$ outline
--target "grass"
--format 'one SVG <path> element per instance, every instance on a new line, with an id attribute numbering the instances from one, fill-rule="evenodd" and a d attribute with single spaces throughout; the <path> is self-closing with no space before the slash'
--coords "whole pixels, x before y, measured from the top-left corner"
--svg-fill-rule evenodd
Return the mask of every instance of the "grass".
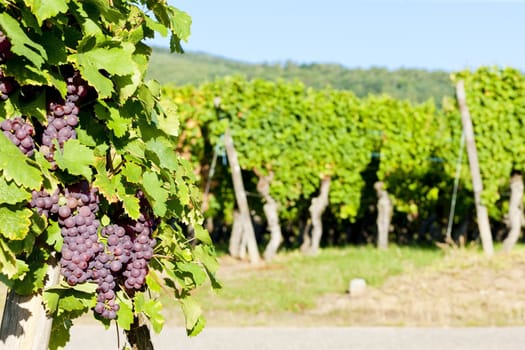
<path id="1" fill-rule="evenodd" d="M 219 273 L 219 278 L 223 284 L 223 288 L 214 294 L 209 288 L 202 288 L 197 291 L 196 296 L 204 307 L 211 310 L 227 310 L 231 312 L 262 313 L 289 312 L 295 313 L 315 307 L 317 299 L 325 294 L 336 293 L 345 293 L 352 278 L 364 278 L 369 286 L 379 286 L 390 276 L 402 274 L 433 263 L 443 257 L 443 252 L 436 249 L 401 247 L 393 246 L 386 251 L 379 251 L 373 246 L 334 248 L 323 249 L 318 256 L 305 256 L 297 252 L 282 254 L 269 264 L 254 268 L 250 266 L 239 267 L 239 263 L 223 263 Z"/>

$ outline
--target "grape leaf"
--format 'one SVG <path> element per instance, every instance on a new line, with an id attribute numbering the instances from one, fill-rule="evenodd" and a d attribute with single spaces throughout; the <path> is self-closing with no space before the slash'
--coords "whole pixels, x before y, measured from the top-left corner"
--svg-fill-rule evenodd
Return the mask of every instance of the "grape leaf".
<path id="1" fill-rule="evenodd" d="M 138 165 L 134 163 L 128 162 L 124 167 L 122 170 L 122 173 L 126 178 L 129 182 L 138 184 L 142 182 L 142 168 Z"/>
<path id="2" fill-rule="evenodd" d="M 197 320 L 197 321 L 193 327 L 194 328 L 188 329 L 187 330 L 187 335 L 191 337 L 198 335 L 204 328 L 206 324 L 206 322 L 205 318 L 201 315 Z"/>
<path id="3" fill-rule="evenodd" d="M 211 246 L 212 242 L 209 232 L 207 230 L 200 226 L 196 226 L 194 229 L 195 231 L 195 237 L 200 241 Z"/>
<path id="4" fill-rule="evenodd" d="M 96 177 L 93 183 L 95 187 L 99 188 L 99 190 L 110 203 L 114 203 L 118 201 L 117 194 L 117 187 L 121 184 L 120 180 L 121 176 L 120 174 L 115 175 L 110 178 L 108 177 L 106 172 L 101 172 L 94 176 Z"/>
<path id="5" fill-rule="evenodd" d="M 164 138 L 159 137 L 149 140 L 146 144 L 146 150 L 152 152 L 157 155 L 161 167 L 174 171 L 178 170 L 178 158 L 173 147 L 173 144 Z"/>
<path id="6" fill-rule="evenodd" d="M 30 192 L 24 189 L 19 187 L 11 181 L 6 181 L 4 177 L 0 177 L 0 203 L 11 204 L 15 204 L 21 202 L 26 202 L 30 200 L 31 196 Z"/>
<path id="7" fill-rule="evenodd" d="M 47 58 L 45 50 L 41 45 L 31 40 L 20 26 L 20 24 L 17 20 L 12 18 L 8 13 L 4 12 L 0 14 L 0 26 L 8 36 L 12 44 L 11 52 L 25 57 L 36 66 L 40 68 Z"/>
<path id="8" fill-rule="evenodd" d="M 123 292 L 119 291 L 117 294 L 117 296 L 120 309 L 117 312 L 117 324 L 125 330 L 129 330 L 133 321 L 134 316 L 133 313 L 133 306 L 129 298 L 123 296 Z"/>
<path id="9" fill-rule="evenodd" d="M 16 281 L 13 287 L 17 294 L 22 295 L 29 295 L 39 290 L 44 287 L 44 281 L 49 268 L 49 266 L 45 258 L 47 254 L 43 253 L 42 250 L 36 249 L 32 253 L 28 258 L 29 265 L 28 267 L 28 271 L 23 277 L 20 281 Z"/>
<path id="10" fill-rule="evenodd" d="M 16 259 L 15 255 L 13 253 L 10 249 L 6 241 L 0 238 L 0 271 L 7 276 L 8 279 L 12 279 L 17 277 L 22 274 L 28 271 L 29 269 L 26 263 Z"/>
<path id="11" fill-rule="evenodd" d="M 53 246 L 56 251 L 60 251 L 63 243 L 63 238 L 61 234 L 61 230 L 57 221 L 50 221 L 49 225 L 45 231 L 45 241 L 48 245 Z"/>
<path id="12" fill-rule="evenodd" d="M 187 41 L 191 33 L 191 29 L 192 19 L 187 13 L 180 10 L 170 5 L 170 10 L 172 11 L 171 24 L 171 28 L 174 33 L 183 41 Z"/>
<path id="13" fill-rule="evenodd" d="M 152 207 L 156 215 L 163 217 L 167 209 L 166 205 L 166 201 L 169 197 L 169 193 L 162 187 L 163 183 L 154 172 L 146 171 L 143 175 L 143 183 L 144 189 L 146 193 L 152 202 Z"/>
<path id="14" fill-rule="evenodd" d="M 140 207 L 139 200 L 136 196 L 127 194 L 127 193 L 120 191 L 118 193 L 119 198 L 122 202 L 126 213 L 130 218 L 137 220 L 140 216 Z"/>
<path id="15" fill-rule="evenodd" d="M 31 221 L 30 218 L 33 213 L 30 209 L 25 208 L 20 210 L 14 210 L 8 207 L 0 206 L 0 222 L 2 223 L 0 226 L 0 232 L 3 236 L 9 240 L 21 240 L 25 238 L 30 230 Z"/>
<path id="16" fill-rule="evenodd" d="M 95 162 L 95 158 L 93 150 L 88 147 L 83 145 L 77 139 L 70 139 L 64 143 L 62 151 L 55 152 L 55 159 L 58 166 L 62 169 L 66 170 L 73 175 L 82 175 L 85 179 L 90 180 L 93 172 L 89 166 Z"/>
<path id="17" fill-rule="evenodd" d="M 147 316 L 151 323 L 154 331 L 159 334 L 165 322 L 164 316 L 161 313 L 162 307 L 162 303 L 158 300 L 149 299 L 149 300 L 146 299 L 144 293 L 139 293 L 134 297 L 135 303 L 135 308 L 137 313 L 143 313 Z"/>
<path id="18" fill-rule="evenodd" d="M 114 133 L 116 137 L 123 137 L 126 133 L 130 125 L 130 120 L 125 118 L 120 114 L 119 110 L 104 103 L 100 100 L 99 104 L 95 105 L 95 112 L 97 116 L 107 121 L 107 125 Z"/>
<path id="19" fill-rule="evenodd" d="M 39 26 L 47 19 L 55 16 L 60 13 L 65 13 L 68 9 L 67 2 L 64 0 L 24 0 L 25 4 L 32 9 L 32 12 L 38 20 Z"/>
<path id="20" fill-rule="evenodd" d="M 39 170 L 28 163 L 27 157 L 1 132 L 0 139 L 0 149 L 2 150 L 0 153 L 0 169 L 2 169 L 4 177 L 8 180 L 13 179 L 17 185 L 26 187 L 32 189 L 39 189 L 42 182 L 42 176 Z"/>
<path id="21" fill-rule="evenodd" d="M 199 304 L 190 296 L 187 296 L 179 300 L 185 317 L 185 325 L 188 332 L 194 328 L 202 314 L 202 310 Z"/>
<path id="22" fill-rule="evenodd" d="M 206 272 L 202 269 L 202 267 L 195 263 L 179 263 L 177 266 L 180 270 L 189 273 L 192 277 L 193 281 L 194 281 L 196 286 L 198 286 L 202 284 L 206 280 L 207 276 Z"/>

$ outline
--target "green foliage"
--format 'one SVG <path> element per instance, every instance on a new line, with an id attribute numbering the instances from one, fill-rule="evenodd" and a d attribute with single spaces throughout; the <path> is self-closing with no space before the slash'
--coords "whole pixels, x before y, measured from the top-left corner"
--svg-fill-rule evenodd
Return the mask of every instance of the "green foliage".
<path id="1" fill-rule="evenodd" d="M 453 77 L 454 81 L 464 80 L 467 103 L 470 112 L 474 130 L 476 146 L 479 160 L 483 186 L 482 200 L 488 207 L 490 216 L 497 220 L 502 220 L 505 213 L 505 207 L 501 202 L 507 198 L 510 176 L 513 171 L 525 172 L 525 154 L 525 76 L 518 70 L 510 68 L 483 67 L 475 71 L 465 71 L 457 73 Z M 469 181 L 467 186 L 471 189 L 472 185 Z M 469 178 L 469 175 L 464 173 L 464 177 Z"/>
<path id="2" fill-rule="evenodd" d="M 216 80 L 197 87 L 165 87 L 163 94 L 176 103 L 182 119 L 182 142 L 178 147 L 192 163 L 200 166 L 199 180 L 203 189 L 208 180 L 213 155 L 221 144 L 221 135 L 227 125 L 231 130 L 247 186 L 254 186 L 259 175 L 274 174 L 270 189 L 272 196 L 279 202 L 281 218 L 295 222 L 305 211 L 323 176 L 331 177 L 330 210 L 336 223 L 363 220 L 372 214 L 376 199 L 372 184 L 378 180 L 384 182 L 394 202 L 396 212 L 404 218 L 404 225 L 424 236 L 431 230 L 428 225 L 433 221 L 435 226 L 432 239 L 439 239 L 448 215 L 461 137 L 461 119 L 455 101 L 443 99 L 443 110 L 438 110 L 433 101 L 417 104 L 386 95 L 371 95 L 366 98 L 358 98 L 350 92 L 324 88 L 320 90 L 305 87 L 301 82 L 273 81 L 259 79 L 247 80 L 237 75 Z M 523 74 L 511 69 L 501 70 L 484 68 L 474 73 L 464 72 L 455 77 L 466 79 L 467 95 L 471 106 L 485 188 L 483 199 L 488 202 L 492 219 L 502 222 L 511 171 L 523 171 L 523 141 L 521 116 L 523 109 Z M 211 195 L 219 204 L 206 214 L 227 216 L 234 205 L 227 174 L 216 173 L 211 182 Z M 471 185 L 466 155 L 463 162 L 455 222 L 472 213 Z M 260 206 L 260 200 L 251 198 L 253 207 Z M 219 97 L 220 105 L 215 107 L 214 100 Z"/>
<path id="3" fill-rule="evenodd" d="M 195 178 L 188 163 L 174 152 L 178 131 L 177 116 L 164 110 L 160 102 L 160 85 L 144 78 L 151 51 L 142 41 L 153 37 L 156 32 L 170 36 L 172 51 L 182 51 L 181 43 L 189 36 L 191 17 L 167 3 L 152 0 L 130 1 L 86 1 L 56 0 L 48 1 L 14 0 L 0 2 L 0 29 L 11 41 L 13 57 L 0 62 L 0 68 L 6 77 L 14 79 L 17 85 L 7 101 L 0 101 L 0 120 L 22 116 L 34 125 L 37 133 L 35 154 L 27 158 L 4 134 L 0 135 L 0 252 L 0 280 L 20 294 L 43 293 L 47 310 L 54 319 L 51 349 L 65 344 L 73 319 L 91 309 L 96 303 L 95 288 L 90 284 L 82 284 L 72 287 L 65 283 L 42 290 L 48 264 L 59 259 L 62 240 L 57 222 L 28 208 L 31 191 L 47 190 L 49 194 L 68 185 L 85 181 L 98 189 L 102 199 L 98 218 L 106 225 L 118 217 L 136 219 L 140 216 L 140 203 L 136 195 L 140 190 L 144 193 L 161 225 L 152 235 L 157 241 L 148 281 L 156 291 L 163 290 L 191 306 L 186 308 L 188 332 L 203 329 L 199 306 L 191 303 L 190 290 L 203 283 L 209 277 L 213 279 L 217 268 L 211 243 L 201 226 L 200 195 L 194 184 Z M 69 140 L 62 145 L 55 144 L 55 165 L 48 163 L 40 138 L 47 123 L 48 103 L 66 98 L 66 77 L 77 71 L 90 87 L 79 115 L 78 138 Z M 142 312 L 150 321 L 154 330 L 159 333 L 163 325 L 160 301 L 143 293 L 128 295 L 123 290 L 117 294 L 122 306 L 117 322 L 125 329 L 130 328 L 130 319 Z M 191 227 L 198 233 L 202 243 L 193 246 L 183 232 L 185 227 Z"/>

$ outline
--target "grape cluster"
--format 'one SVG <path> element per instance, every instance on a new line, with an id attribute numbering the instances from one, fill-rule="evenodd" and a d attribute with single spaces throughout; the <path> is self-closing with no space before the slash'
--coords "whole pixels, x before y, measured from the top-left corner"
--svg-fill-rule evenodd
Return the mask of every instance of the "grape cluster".
<path id="1" fill-rule="evenodd" d="M 117 225 L 109 225 L 101 229 L 101 235 L 107 239 L 107 249 L 99 254 L 93 264 L 92 277 L 98 283 L 97 294 L 97 304 L 94 309 L 96 313 L 100 314 L 103 318 L 114 319 L 120 306 L 116 302 L 116 280 L 123 267 L 130 259 L 132 244 L 129 236 L 127 236 L 124 228 Z"/>
<path id="2" fill-rule="evenodd" d="M 34 130 L 33 126 L 25 121 L 20 117 L 16 117 L 11 119 L 5 119 L 0 125 L 0 127 L 5 135 L 27 156 L 32 156 L 34 152 L 34 142 L 32 137 L 34 134 Z"/>
<path id="3" fill-rule="evenodd" d="M 65 142 L 70 139 L 75 139 L 77 135 L 74 129 L 78 124 L 79 103 L 83 97 L 85 97 L 88 91 L 88 85 L 80 76 L 78 72 L 74 72 L 71 76 L 66 78 L 67 90 L 66 98 L 63 103 L 51 102 L 48 105 L 48 113 L 47 118 L 48 124 L 42 136 L 42 145 L 41 150 L 48 161 L 50 161 L 54 167 L 54 153 L 56 150 L 55 142 L 57 142 L 59 147 L 62 148 Z"/>
<path id="4" fill-rule="evenodd" d="M 156 243 L 155 239 L 151 238 L 151 234 L 153 230 L 153 223 L 151 220 L 147 220 L 143 214 L 139 219 L 139 220 L 125 225 L 126 230 L 133 241 L 131 258 L 125 270 L 122 274 L 125 278 L 124 285 L 128 290 L 138 290 L 142 289 L 145 283 L 145 278 L 148 272 L 148 264 L 153 255 L 153 249 Z"/>
<path id="5" fill-rule="evenodd" d="M 113 319 L 116 317 L 116 313 L 119 309 L 119 306 L 116 302 L 116 293 L 115 295 L 116 286 L 115 275 L 110 268 L 112 260 L 110 255 L 102 251 L 96 257 L 94 261 L 90 266 L 93 278 L 93 279 L 97 284 L 97 303 L 93 310 L 104 318 Z"/>
<path id="6" fill-rule="evenodd" d="M 51 102 L 48 107 L 48 114 L 47 118 L 48 124 L 42 136 L 42 145 L 40 149 L 48 161 L 54 164 L 55 140 L 61 148 L 67 140 L 76 138 L 76 132 L 74 128 L 78 123 L 78 115 L 79 109 L 73 102 L 67 102 L 62 105 Z"/>
<path id="7" fill-rule="evenodd" d="M 11 58 L 13 55 L 11 51 L 11 46 L 12 46 L 10 41 L 5 34 L 1 31 L 0 32 L 0 63 L 1 63 Z"/>
<path id="8" fill-rule="evenodd" d="M 66 203 L 58 208 L 58 221 L 64 241 L 61 253 L 62 256 L 60 261 L 62 274 L 70 285 L 75 285 L 90 280 L 93 274 L 89 268 L 90 263 L 98 254 L 104 250 L 104 246 L 99 242 L 97 232 L 100 225 L 94 214 L 98 211 L 98 197 L 96 188 L 90 188 L 85 182 L 73 187 L 65 189 L 65 197 Z"/>
<path id="9" fill-rule="evenodd" d="M 82 79 L 78 71 L 75 71 L 71 76 L 66 78 L 67 88 L 67 93 L 66 102 L 69 102 L 77 104 L 87 95 L 89 86 L 86 81 Z"/>
<path id="10" fill-rule="evenodd" d="M 14 79 L 5 76 L 3 71 L 0 67 L 0 100 L 4 101 L 8 99 L 9 98 L 9 94 L 13 91 L 16 85 Z"/>
<path id="11" fill-rule="evenodd" d="M 59 204 L 58 206 L 59 198 L 59 190 L 55 191 L 52 195 L 43 190 L 42 191 L 38 191 L 32 190 L 32 197 L 30 203 L 30 208 L 36 208 L 38 214 L 45 216 L 49 218 L 50 215 L 57 214 L 59 209 Z"/>

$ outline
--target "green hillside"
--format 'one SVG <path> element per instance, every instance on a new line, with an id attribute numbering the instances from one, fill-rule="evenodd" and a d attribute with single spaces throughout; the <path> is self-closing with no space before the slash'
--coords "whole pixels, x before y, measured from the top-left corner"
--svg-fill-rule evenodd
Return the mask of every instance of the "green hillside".
<path id="1" fill-rule="evenodd" d="M 366 69 L 350 69 L 338 64 L 298 64 L 291 62 L 281 64 L 273 63 L 250 64 L 202 53 L 170 54 L 167 49 L 155 48 L 150 62 L 149 77 L 157 80 L 163 84 L 198 84 L 209 81 L 221 76 L 240 74 L 250 78 L 256 77 L 271 80 L 283 79 L 288 80 L 297 79 L 312 87 L 321 88 L 329 85 L 338 89 L 352 90 L 359 98 L 371 94 L 386 93 L 396 98 L 408 99 L 414 102 L 422 102 L 432 98 L 439 106 L 443 96 L 453 96 L 453 87 L 449 79 L 449 72 L 441 71 L 431 71 L 419 69 L 403 69 L 391 70 L 377 67 Z"/>

